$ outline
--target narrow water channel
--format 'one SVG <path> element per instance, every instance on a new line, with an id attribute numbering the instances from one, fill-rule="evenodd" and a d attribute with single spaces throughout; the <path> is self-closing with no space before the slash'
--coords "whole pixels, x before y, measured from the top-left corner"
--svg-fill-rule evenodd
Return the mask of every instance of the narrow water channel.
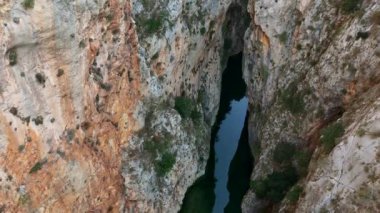
<path id="1" fill-rule="evenodd" d="M 252 158 L 248 144 L 248 135 L 246 117 L 248 102 L 245 97 L 246 85 L 242 78 L 242 55 L 241 53 L 229 58 L 226 70 L 223 73 L 221 95 L 220 105 L 216 120 L 212 130 L 210 155 L 208 161 L 205 174 L 200 178 L 190 187 L 186 193 L 180 213 L 212 213 L 229 212 L 237 213 L 241 212 L 240 204 L 244 195 L 248 189 L 250 174 L 252 170 Z"/>

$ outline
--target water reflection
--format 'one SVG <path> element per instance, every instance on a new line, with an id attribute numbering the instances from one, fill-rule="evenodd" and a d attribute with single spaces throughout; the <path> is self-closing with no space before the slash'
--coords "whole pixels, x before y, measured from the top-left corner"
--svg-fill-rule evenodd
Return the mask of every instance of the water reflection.
<path id="1" fill-rule="evenodd" d="M 229 58 L 227 67 L 223 74 L 220 105 L 216 120 L 212 130 L 210 153 L 206 169 L 205 175 L 198 179 L 195 184 L 188 189 L 180 212 L 184 213 L 189 212 L 205 213 L 216 212 L 222 212 L 227 205 L 226 211 L 231 212 L 239 212 L 241 200 L 247 189 L 248 180 L 246 173 L 251 172 L 252 166 L 252 158 L 250 154 L 247 139 L 247 129 L 243 126 L 247 108 L 247 100 L 245 97 L 246 85 L 242 78 L 242 55 L 241 53 Z"/>

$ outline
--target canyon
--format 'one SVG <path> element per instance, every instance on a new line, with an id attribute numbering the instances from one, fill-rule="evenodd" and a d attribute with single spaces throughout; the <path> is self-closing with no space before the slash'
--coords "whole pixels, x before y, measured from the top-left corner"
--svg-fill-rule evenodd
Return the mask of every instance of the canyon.
<path id="1" fill-rule="evenodd" d="M 251 0 L 53 0 L 2 0 L 0 4 L 0 187 L 0 212 L 179 212 L 186 192 L 205 172 L 210 150 L 211 130 L 216 121 L 221 100 L 222 76 L 230 56 L 242 52 L 242 76 L 247 86 L 248 112 L 247 123 L 248 141 L 254 160 L 250 187 L 241 204 L 241 212 L 340 212 L 345 211 L 380 212 L 380 85 L 380 3 L 376 0 L 257 1 Z M 289 165 L 296 170 L 297 179 L 277 193 L 270 183 L 272 177 L 285 172 Z M 280 146 L 291 149 L 292 156 L 276 158 Z M 274 193 L 259 193 L 260 186 Z"/>

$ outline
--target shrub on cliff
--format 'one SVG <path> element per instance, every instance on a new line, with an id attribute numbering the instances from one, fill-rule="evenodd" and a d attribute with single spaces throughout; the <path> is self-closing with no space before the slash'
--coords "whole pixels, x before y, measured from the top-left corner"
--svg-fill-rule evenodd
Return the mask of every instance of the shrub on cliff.
<path id="1" fill-rule="evenodd" d="M 288 39 L 287 32 L 285 31 L 280 34 L 278 36 L 279 41 L 284 44 L 286 43 Z"/>
<path id="2" fill-rule="evenodd" d="M 288 193 L 286 197 L 287 200 L 292 203 L 296 203 L 298 200 L 303 191 L 303 188 L 301 186 L 297 185 L 293 187 Z"/>
<path id="3" fill-rule="evenodd" d="M 359 8 L 359 7 L 361 3 L 361 0 L 342 0 L 340 4 L 340 8 L 344 11 L 342 12 L 349 14 L 347 13 L 352 13 L 360 9 Z"/>
<path id="4" fill-rule="evenodd" d="M 169 172 L 170 172 L 174 165 L 176 161 L 176 155 L 172 153 L 168 152 L 165 152 L 162 156 L 160 160 L 156 160 L 155 163 L 155 169 L 159 177 L 160 176 L 164 176 Z"/>
<path id="5" fill-rule="evenodd" d="M 9 52 L 9 62 L 12 67 L 14 65 L 17 64 L 17 53 L 15 49 L 11 49 Z"/>
<path id="6" fill-rule="evenodd" d="M 24 0 L 22 4 L 25 9 L 32 9 L 34 6 L 34 0 Z"/>
<path id="7" fill-rule="evenodd" d="M 40 161 L 39 161 L 30 169 L 29 173 L 31 174 L 36 172 L 40 170 L 41 168 L 42 170 L 42 166 L 47 163 L 47 160 L 45 159 Z"/>
<path id="8" fill-rule="evenodd" d="M 340 137 L 344 134 L 344 128 L 341 122 L 337 122 L 335 123 L 330 125 L 324 128 L 321 133 L 321 137 L 320 140 L 324 147 L 327 152 L 329 152 L 335 147 L 336 143 L 336 139 Z"/>
<path id="9" fill-rule="evenodd" d="M 255 180 L 251 182 L 251 187 L 259 199 L 267 199 L 273 202 L 280 202 L 285 196 L 287 192 L 298 180 L 298 176 L 294 167 L 288 167 L 282 171 L 278 172 L 276 171 L 269 174 L 266 178 L 262 179 Z"/>
<path id="10" fill-rule="evenodd" d="M 284 163 L 290 163 L 295 153 L 296 148 L 294 144 L 286 142 L 280 142 L 276 147 L 274 151 L 273 158 L 273 160 L 277 163 L 283 164 Z"/>
<path id="11" fill-rule="evenodd" d="M 183 118 L 188 118 L 191 116 L 193 109 L 193 105 L 194 105 L 193 101 L 189 98 L 181 96 L 182 97 L 176 97 L 175 100 L 175 108 L 181 116 Z"/>
<path id="12" fill-rule="evenodd" d="M 146 140 L 144 143 L 143 147 L 144 151 L 148 152 L 153 158 L 156 158 L 158 154 L 163 154 L 168 148 L 170 143 L 168 138 L 164 137 L 157 137 L 152 140 Z"/>

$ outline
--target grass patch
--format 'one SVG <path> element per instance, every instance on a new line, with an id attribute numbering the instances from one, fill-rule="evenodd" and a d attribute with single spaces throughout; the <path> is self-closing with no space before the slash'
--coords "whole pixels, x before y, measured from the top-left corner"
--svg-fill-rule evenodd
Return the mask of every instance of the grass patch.
<path id="1" fill-rule="evenodd" d="M 321 133 L 321 137 L 320 140 L 325 149 L 328 153 L 335 147 L 336 143 L 336 139 L 340 137 L 344 134 L 344 130 L 345 131 L 342 123 L 341 122 L 337 122 L 335 123 L 330 125 L 324 128 Z"/>

